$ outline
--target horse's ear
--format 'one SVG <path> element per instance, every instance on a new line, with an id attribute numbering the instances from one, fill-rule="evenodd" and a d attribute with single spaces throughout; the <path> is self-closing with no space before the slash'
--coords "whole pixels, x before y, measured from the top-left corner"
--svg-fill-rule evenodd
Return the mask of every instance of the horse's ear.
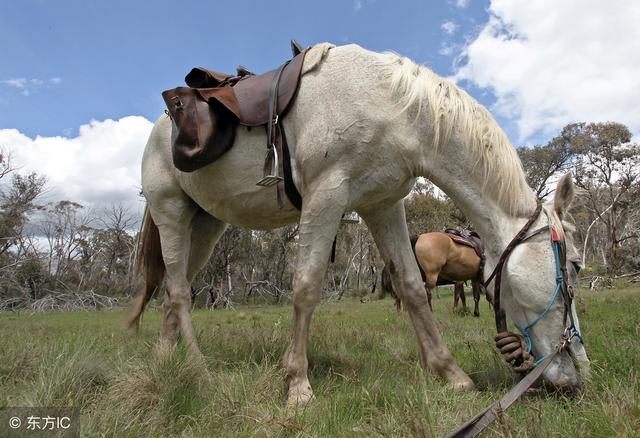
<path id="1" fill-rule="evenodd" d="M 573 183 L 570 171 L 560 178 L 557 184 L 554 199 L 554 208 L 559 217 L 562 218 L 564 213 L 567 211 L 573 199 L 575 192 L 574 184 Z"/>

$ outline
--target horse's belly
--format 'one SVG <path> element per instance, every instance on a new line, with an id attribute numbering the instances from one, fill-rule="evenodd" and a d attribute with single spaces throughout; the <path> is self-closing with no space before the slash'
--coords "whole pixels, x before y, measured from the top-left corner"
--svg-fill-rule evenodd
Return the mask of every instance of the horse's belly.
<path id="1" fill-rule="evenodd" d="M 262 171 L 259 167 L 248 169 L 226 166 L 224 160 L 220 160 L 220 164 L 214 163 L 192 173 L 179 175 L 180 185 L 187 195 L 205 211 L 224 222 L 246 228 L 257 229 L 269 229 L 281 227 L 298 221 L 300 214 L 285 196 L 284 208 L 280 209 L 278 207 L 275 187 L 261 187 L 256 185 Z"/>
<path id="2" fill-rule="evenodd" d="M 479 273 L 479 258 L 478 262 L 472 261 L 452 263 L 449 260 L 440 273 L 445 277 L 454 281 L 464 281 L 477 278 Z"/>
<path id="3" fill-rule="evenodd" d="M 251 229 L 271 229 L 280 227 L 299 221 L 299 212 L 287 201 L 282 209 L 278 209 L 275 188 L 268 190 L 268 195 L 257 195 L 250 193 L 229 192 L 228 196 L 218 194 L 207 193 L 200 190 L 189 190 L 185 188 L 185 192 L 202 208 L 210 214 L 220 220 L 238 226 Z"/>

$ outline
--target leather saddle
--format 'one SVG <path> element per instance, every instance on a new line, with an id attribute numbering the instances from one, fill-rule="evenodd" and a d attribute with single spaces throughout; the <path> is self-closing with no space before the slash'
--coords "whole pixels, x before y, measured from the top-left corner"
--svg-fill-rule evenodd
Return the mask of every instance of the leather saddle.
<path id="1" fill-rule="evenodd" d="M 291 43 L 293 58 L 276 69 L 257 75 L 242 67 L 238 67 L 237 74 L 233 75 L 195 67 L 185 78 L 188 87 L 179 87 L 164 91 L 162 95 L 173 123 L 172 138 L 172 154 L 175 167 L 184 172 L 192 172 L 215 161 L 232 147 L 235 139 L 237 125 L 252 127 L 265 126 L 267 133 L 267 155 L 264 168 L 265 177 L 257 183 L 264 186 L 278 185 L 278 206 L 283 207 L 282 197 L 285 192 L 298 209 L 302 202 L 291 180 L 287 188 L 283 176 L 290 174 L 288 150 L 281 122 L 294 99 L 299 85 L 303 62 L 307 49 L 302 49 L 293 39 Z M 291 185 L 295 193 L 290 194 Z"/>

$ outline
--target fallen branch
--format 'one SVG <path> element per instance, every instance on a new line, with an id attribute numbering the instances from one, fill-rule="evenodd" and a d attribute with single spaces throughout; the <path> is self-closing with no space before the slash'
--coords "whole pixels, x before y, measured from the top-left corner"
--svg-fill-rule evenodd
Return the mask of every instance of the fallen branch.
<path id="1" fill-rule="evenodd" d="M 98 294 L 92 291 L 86 292 L 76 292 L 49 294 L 41 298 L 34 300 L 23 297 L 16 297 L 7 299 L 0 301 L 0 311 L 5 311 L 28 310 L 31 314 L 58 311 L 68 311 L 91 310 L 107 309 L 115 307 L 119 305 L 119 299 Z"/>
<path id="2" fill-rule="evenodd" d="M 636 272 L 619 275 L 612 278 L 617 279 L 631 277 L 639 276 L 640 275 L 640 271 L 638 271 Z"/>

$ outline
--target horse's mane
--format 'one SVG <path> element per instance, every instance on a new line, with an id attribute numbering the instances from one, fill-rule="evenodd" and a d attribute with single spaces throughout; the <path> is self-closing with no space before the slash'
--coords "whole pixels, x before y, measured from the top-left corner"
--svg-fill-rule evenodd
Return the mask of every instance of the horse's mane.
<path id="1" fill-rule="evenodd" d="M 427 104 L 435 132 L 433 147 L 437 151 L 440 145 L 448 141 L 454 128 L 459 129 L 464 141 L 462 143 L 481 171 L 473 173 L 478 175 L 480 184 L 485 192 L 508 214 L 523 215 L 530 213 L 535 203 L 533 192 L 527 184 L 519 157 L 505 134 L 487 110 L 458 86 L 440 77 L 428 68 L 417 64 L 409 59 L 393 53 L 384 53 L 382 65 L 388 69 L 392 93 L 400 96 L 400 111 L 404 112 L 410 108 L 416 108 L 416 121 Z"/>

